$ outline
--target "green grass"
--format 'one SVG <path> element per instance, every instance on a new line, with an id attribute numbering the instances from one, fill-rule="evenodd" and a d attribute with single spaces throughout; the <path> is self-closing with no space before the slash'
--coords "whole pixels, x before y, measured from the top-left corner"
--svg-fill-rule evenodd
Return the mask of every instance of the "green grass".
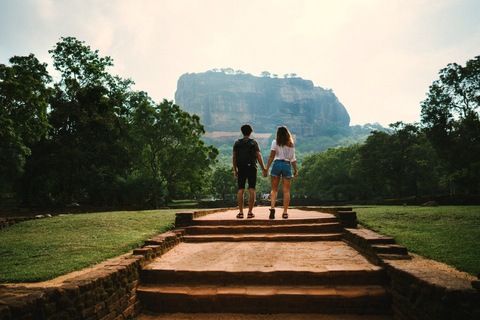
<path id="1" fill-rule="evenodd" d="M 146 239 L 166 231 L 173 226 L 175 215 L 179 210 L 151 210 L 153 211 L 111 212 L 71 215 L 23 222 L 0 231 L 0 283 L 10 283 L 35 282 L 49 280 L 67 273 L 85 268 L 128 252 L 133 249 L 141 247 Z"/>
<path id="2" fill-rule="evenodd" d="M 405 208 L 401 206 L 376 206 L 374 207 L 354 207 L 360 224 L 383 235 L 394 237 L 400 245 L 405 246 L 409 251 L 431 259 L 451 265 L 459 270 L 464 271 L 476 276 L 480 271 L 480 206 L 453 206 L 427 207 L 411 206 Z"/>
<path id="3" fill-rule="evenodd" d="M 169 207 L 174 208 L 180 206 L 193 206 L 199 203 L 195 200 L 173 200 L 173 201 L 169 203 Z"/>

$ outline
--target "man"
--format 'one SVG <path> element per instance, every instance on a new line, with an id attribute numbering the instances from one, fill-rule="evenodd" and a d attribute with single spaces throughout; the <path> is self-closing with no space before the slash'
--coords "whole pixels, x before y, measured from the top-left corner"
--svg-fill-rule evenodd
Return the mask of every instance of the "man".
<path id="1" fill-rule="evenodd" d="M 237 140 L 233 146 L 233 166 L 235 174 L 235 177 L 238 181 L 238 191 L 237 198 L 239 209 L 239 213 L 237 214 L 237 218 L 244 218 L 243 208 L 245 187 L 245 184 L 248 179 L 249 191 L 249 206 L 247 218 L 254 218 L 253 209 L 256 196 L 255 191 L 257 171 L 257 159 L 262 169 L 263 176 L 267 177 L 268 174 L 265 168 L 262 156 L 261 157 L 259 145 L 256 140 L 249 138 L 253 130 L 252 125 L 246 124 L 241 127 L 243 138 Z"/>

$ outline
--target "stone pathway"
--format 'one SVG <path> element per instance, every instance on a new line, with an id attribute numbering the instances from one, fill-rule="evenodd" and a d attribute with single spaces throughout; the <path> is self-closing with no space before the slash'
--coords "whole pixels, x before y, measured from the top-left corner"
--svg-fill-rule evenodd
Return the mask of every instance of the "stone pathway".
<path id="1" fill-rule="evenodd" d="M 236 210 L 215 213 L 196 219 L 194 226 L 185 228 L 185 242 L 178 245 L 149 265 L 142 273 L 142 283 L 147 283 L 140 287 L 138 293 L 148 312 L 164 313 L 157 315 L 142 314 L 140 320 L 178 319 L 280 319 L 345 319 L 349 320 L 372 319 L 385 320 L 391 318 L 387 292 L 383 286 L 384 272 L 382 268 L 371 263 L 364 256 L 341 240 L 341 228 L 332 214 L 290 209 L 288 219 L 281 219 L 278 213 L 275 220 L 268 219 L 269 212 L 267 207 L 255 207 L 255 219 L 235 219 Z M 327 234 L 328 241 L 318 240 L 318 236 Z"/>

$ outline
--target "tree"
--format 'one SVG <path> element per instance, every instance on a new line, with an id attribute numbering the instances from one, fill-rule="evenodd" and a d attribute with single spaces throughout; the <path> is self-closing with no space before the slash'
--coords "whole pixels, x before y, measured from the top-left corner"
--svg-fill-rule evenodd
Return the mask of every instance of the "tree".
<path id="1" fill-rule="evenodd" d="M 370 196 L 394 196 L 399 197 L 415 195 L 435 191 L 438 181 L 435 177 L 436 158 L 433 154 L 431 147 L 424 135 L 415 125 L 398 122 L 389 126 L 394 131 L 390 133 L 379 131 L 374 131 L 359 148 L 357 157 L 351 171 L 351 176 L 362 179 L 367 185 L 366 190 Z"/>
<path id="2" fill-rule="evenodd" d="M 133 134 L 135 141 L 136 152 L 139 162 L 152 178 L 152 187 L 154 206 L 158 208 L 158 197 L 162 191 L 166 191 L 165 201 L 167 205 L 171 197 L 181 189 L 185 192 L 194 192 L 202 186 L 204 173 L 215 160 L 219 150 L 213 147 L 206 147 L 200 137 L 205 133 L 203 125 L 200 124 L 198 116 L 187 113 L 171 102 L 165 100 L 160 104 L 156 105 L 144 94 L 139 97 L 133 115 Z"/>
<path id="3" fill-rule="evenodd" d="M 49 128 L 47 111 L 48 103 L 52 90 L 46 86 L 52 81 L 46 69 L 47 65 L 39 62 L 32 53 L 29 56 L 15 56 L 10 59 L 11 67 L 0 63 L 0 190 L 0 194 L 7 190 L 11 190 L 13 184 L 20 176 L 26 156 L 31 155 L 31 145 L 41 139 L 47 132 Z"/>
<path id="4" fill-rule="evenodd" d="M 448 178 L 451 182 L 451 192 L 455 194 L 455 187 L 453 183 L 458 183 L 464 187 L 466 192 L 480 192 L 480 170 L 480 142 L 478 138 L 480 130 L 480 121 L 478 111 L 480 104 L 480 55 L 473 59 L 469 60 L 464 67 L 455 63 L 450 64 L 439 72 L 440 76 L 430 87 L 426 100 L 422 102 L 421 121 L 428 138 L 445 165 L 449 174 Z"/>
<path id="5" fill-rule="evenodd" d="M 129 158 L 126 148 L 126 103 L 125 98 L 129 95 L 131 80 L 123 80 L 108 73 L 106 68 L 113 65 L 111 57 L 100 57 L 97 51 L 91 51 L 90 47 L 74 38 L 70 37 L 62 39 L 53 50 L 48 51 L 53 55 L 54 65 L 61 75 L 61 81 L 55 84 L 54 94 L 51 100 L 50 122 L 52 129 L 47 139 L 42 140 L 36 148 L 37 153 L 28 159 L 26 173 L 24 177 L 24 201 L 41 198 L 46 199 L 48 193 L 59 202 L 69 204 L 80 199 L 89 199 L 102 205 L 106 200 L 106 186 L 117 180 L 116 175 L 125 175 L 129 165 Z M 38 185 L 29 184 L 28 181 L 37 181 Z M 37 178 L 43 172 L 42 179 Z"/>
<path id="6" fill-rule="evenodd" d="M 231 68 L 221 68 L 221 71 L 226 74 L 230 75 L 234 74 L 234 70 Z"/>
<path id="7" fill-rule="evenodd" d="M 213 173 L 212 178 L 212 187 L 217 193 L 221 195 L 222 200 L 225 200 L 225 195 L 230 194 L 236 193 L 236 185 L 237 187 L 236 181 L 234 177 L 234 173 L 233 168 L 227 168 L 217 167 Z"/>
<path id="8" fill-rule="evenodd" d="M 261 74 L 262 78 L 263 77 L 269 78 L 271 76 L 270 72 L 266 71 L 262 71 Z"/>
<path id="9" fill-rule="evenodd" d="M 359 196 L 363 187 L 360 180 L 351 177 L 349 173 L 351 169 L 359 147 L 358 144 L 346 147 L 330 148 L 324 152 L 311 155 L 306 157 L 299 172 L 299 178 L 295 181 L 294 192 L 313 197 L 332 197 L 336 200 L 343 198 L 352 200 Z"/>

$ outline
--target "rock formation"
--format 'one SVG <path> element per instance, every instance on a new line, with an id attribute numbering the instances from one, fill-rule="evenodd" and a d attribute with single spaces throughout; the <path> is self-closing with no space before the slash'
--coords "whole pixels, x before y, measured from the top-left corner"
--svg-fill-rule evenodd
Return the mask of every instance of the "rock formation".
<path id="1" fill-rule="evenodd" d="M 210 72 L 195 74 L 184 74 L 179 78 L 175 95 L 175 103 L 189 113 L 199 115 L 207 132 L 238 132 L 242 124 L 249 123 L 253 126 L 255 133 L 275 133 L 278 126 L 286 125 L 292 133 L 299 137 L 310 137 L 319 136 L 328 126 L 349 126 L 350 118 L 347 111 L 332 91 L 314 86 L 312 81 L 295 78 L 283 78 L 256 77 L 249 74 L 243 74 L 229 75 L 222 72 Z"/>

